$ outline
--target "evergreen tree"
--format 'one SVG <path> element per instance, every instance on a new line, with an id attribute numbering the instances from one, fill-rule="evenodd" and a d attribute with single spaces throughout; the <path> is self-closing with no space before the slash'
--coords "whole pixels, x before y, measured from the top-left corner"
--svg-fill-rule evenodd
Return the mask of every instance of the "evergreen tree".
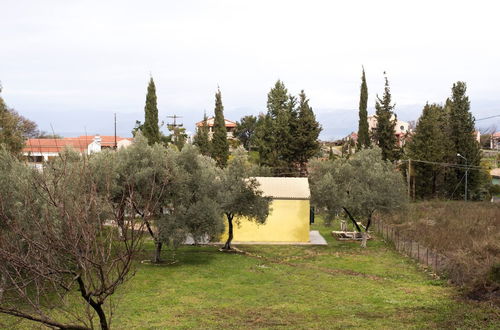
<path id="1" fill-rule="evenodd" d="M 451 146 L 451 140 L 447 131 L 446 126 L 448 122 L 447 117 L 447 112 L 443 106 L 436 104 L 426 104 L 420 117 L 411 140 L 407 145 L 408 155 L 410 159 L 441 163 L 447 162 L 450 157 L 450 152 L 453 153 Z M 445 180 L 446 168 L 441 165 L 417 162 L 412 162 L 412 168 L 413 178 L 415 181 L 415 193 L 417 198 L 434 198 L 446 196 L 446 184 Z"/>
<path id="2" fill-rule="evenodd" d="M 480 166 L 481 154 L 479 143 L 475 139 L 475 120 L 470 111 L 470 102 L 468 96 L 466 96 L 466 83 L 459 81 L 452 86 L 452 95 L 449 102 L 450 111 L 449 116 L 449 122 L 451 135 L 453 142 L 454 149 L 455 154 L 459 154 L 467 159 L 467 163 L 463 158 L 457 156 L 456 161 L 462 165 L 475 166 Z M 471 197 L 478 198 L 479 189 L 482 183 L 483 177 L 483 173 L 473 170 L 468 172 L 468 190 Z M 457 192 L 464 192 L 465 180 L 461 180 L 465 173 L 465 169 L 455 169 L 456 182 L 460 182 L 458 185 Z"/>
<path id="3" fill-rule="evenodd" d="M 227 131 L 225 125 L 225 121 L 223 111 L 223 107 L 220 90 L 219 89 L 215 95 L 216 98 L 215 103 L 214 131 L 211 143 L 211 155 L 217 162 L 218 166 L 222 167 L 226 166 L 229 155 L 229 144 L 227 140 Z"/>
<path id="4" fill-rule="evenodd" d="M 148 87 L 147 91 L 145 109 L 145 120 L 142 126 L 142 130 L 143 134 L 147 139 L 149 144 L 159 143 L 161 138 L 161 134 L 159 128 L 157 101 L 155 85 L 152 76 L 151 78 Z"/>
<path id="5" fill-rule="evenodd" d="M 308 160 L 318 153 L 320 146 L 318 139 L 321 130 L 321 126 L 316 120 L 313 110 L 309 104 L 309 98 L 308 100 L 303 89 L 299 95 L 297 127 L 293 130 L 294 134 L 293 142 L 295 146 L 296 159 L 299 165 L 302 174 L 305 174 L 307 171 L 306 167 Z"/>
<path id="6" fill-rule="evenodd" d="M 240 122 L 238 122 L 234 133 L 234 136 L 239 139 L 243 146 L 247 150 L 251 149 L 255 131 L 257 123 L 257 117 L 250 115 L 242 118 Z"/>
<path id="7" fill-rule="evenodd" d="M 209 129 L 208 124 L 208 119 L 206 113 L 204 113 L 203 123 L 202 126 L 197 128 L 197 131 L 195 136 L 194 137 L 194 143 L 198 148 L 201 154 L 205 155 L 209 155 L 210 153 Z"/>
<path id="8" fill-rule="evenodd" d="M 259 165 L 268 167 L 273 166 L 274 162 L 273 157 L 274 155 L 273 150 L 273 146 L 275 141 L 275 137 L 273 134 L 273 120 L 270 115 L 260 114 L 257 120 L 256 125 L 254 136 L 253 143 L 259 154 Z"/>
<path id="9" fill-rule="evenodd" d="M 388 160 L 393 161 L 397 159 L 398 155 L 396 148 L 396 141 L 397 143 L 395 132 L 396 119 L 393 110 L 394 106 L 391 102 L 391 96 L 388 79 L 385 76 L 385 84 L 384 93 L 382 99 L 380 99 L 377 94 L 376 106 L 375 104 L 376 111 L 377 125 L 374 136 L 379 147 L 381 148 L 383 160 Z"/>
<path id="10" fill-rule="evenodd" d="M 290 107 L 289 97 L 288 95 L 288 91 L 282 81 L 278 80 L 268 94 L 267 109 L 268 113 L 273 119 L 277 117 L 279 113 L 286 109 Z"/>
<path id="11" fill-rule="evenodd" d="M 358 134 L 357 149 L 359 150 L 363 148 L 367 148 L 371 146 L 371 142 L 370 140 L 368 123 L 367 118 L 368 114 L 367 113 L 368 91 L 365 74 L 364 67 L 362 73 L 362 81 L 360 91 L 359 113 Z"/>

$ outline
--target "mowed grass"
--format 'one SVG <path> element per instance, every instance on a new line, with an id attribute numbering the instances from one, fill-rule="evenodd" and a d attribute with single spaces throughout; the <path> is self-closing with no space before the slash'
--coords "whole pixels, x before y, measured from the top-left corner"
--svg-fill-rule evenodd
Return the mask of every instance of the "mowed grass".
<path id="1" fill-rule="evenodd" d="M 313 229 L 318 229 L 328 241 L 329 246 L 238 246 L 245 254 L 221 253 L 214 246 L 192 247 L 183 247 L 176 252 L 176 264 L 155 265 L 138 263 L 136 275 L 119 290 L 112 300 L 117 304 L 111 327 L 118 329 L 187 329 L 234 328 L 241 329 L 264 328 L 325 329 L 350 327 L 359 328 L 497 328 L 499 324 L 499 310 L 485 303 L 462 300 L 457 288 L 449 285 L 443 280 L 434 279 L 412 261 L 397 254 L 379 238 L 369 241 L 367 250 L 359 248 L 359 243 L 335 241 L 329 233 L 333 229 L 316 224 Z M 153 245 L 149 242 L 143 258 L 152 254 Z M 170 254 L 165 252 L 163 258 L 169 260 Z M 27 323 L 22 321 L 21 326 L 26 327 Z"/>

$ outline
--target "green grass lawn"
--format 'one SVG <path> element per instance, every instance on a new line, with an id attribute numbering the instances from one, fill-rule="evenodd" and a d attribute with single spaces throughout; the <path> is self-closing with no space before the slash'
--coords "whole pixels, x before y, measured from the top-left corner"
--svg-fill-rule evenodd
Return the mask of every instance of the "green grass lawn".
<path id="1" fill-rule="evenodd" d="M 329 246 L 239 246 L 246 254 L 231 254 L 219 252 L 215 246 L 193 247 L 184 247 L 176 252 L 177 263 L 161 265 L 139 264 L 136 275 L 119 290 L 113 300 L 118 304 L 112 322 L 112 327 L 116 329 L 135 328 L 139 329 L 194 328 L 273 328 L 322 329 L 352 327 L 359 328 L 494 328 L 499 326 L 499 311 L 485 303 L 472 302 L 461 299 L 457 288 L 447 285 L 446 281 L 434 279 L 417 266 L 414 262 L 397 254 L 379 239 L 368 241 L 368 249 L 360 249 L 358 243 L 342 242 L 335 241 L 329 234 L 331 228 L 315 225 L 328 241 Z M 152 253 L 153 245 L 148 243 L 145 259 Z M 27 322 L 22 322 L 20 327 L 29 327 Z M 165 253 L 163 258 L 168 259 L 170 255 Z"/>

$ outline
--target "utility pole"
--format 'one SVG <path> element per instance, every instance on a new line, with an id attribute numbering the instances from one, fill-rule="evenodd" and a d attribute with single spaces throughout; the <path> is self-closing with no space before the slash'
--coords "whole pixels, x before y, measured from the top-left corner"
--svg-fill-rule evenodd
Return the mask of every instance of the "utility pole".
<path id="1" fill-rule="evenodd" d="M 176 120 L 179 118 L 182 118 L 182 116 L 178 116 L 174 114 L 175 115 L 169 116 L 166 117 L 168 118 L 172 118 L 173 120 L 173 124 L 167 124 L 168 129 L 173 131 L 173 140 L 174 142 L 177 141 L 178 130 L 177 129 L 178 127 L 182 127 L 183 125 L 182 123 L 178 125 Z"/>
<path id="2" fill-rule="evenodd" d="M 114 113 L 114 148 L 116 151 L 117 147 L 117 126 L 116 117 L 116 113 Z"/>

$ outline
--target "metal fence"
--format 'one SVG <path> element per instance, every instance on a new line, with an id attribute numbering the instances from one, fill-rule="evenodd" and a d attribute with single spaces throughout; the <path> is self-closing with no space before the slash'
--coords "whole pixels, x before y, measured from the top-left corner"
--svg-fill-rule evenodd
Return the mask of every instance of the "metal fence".
<path id="1" fill-rule="evenodd" d="M 383 223 L 382 221 L 376 221 L 374 228 L 377 233 L 382 236 L 385 241 L 391 243 L 398 252 L 416 260 L 421 264 L 432 270 L 437 274 L 442 274 L 445 270 L 447 259 L 444 255 L 440 254 L 435 250 L 426 247 L 412 237 L 391 225 Z"/>

